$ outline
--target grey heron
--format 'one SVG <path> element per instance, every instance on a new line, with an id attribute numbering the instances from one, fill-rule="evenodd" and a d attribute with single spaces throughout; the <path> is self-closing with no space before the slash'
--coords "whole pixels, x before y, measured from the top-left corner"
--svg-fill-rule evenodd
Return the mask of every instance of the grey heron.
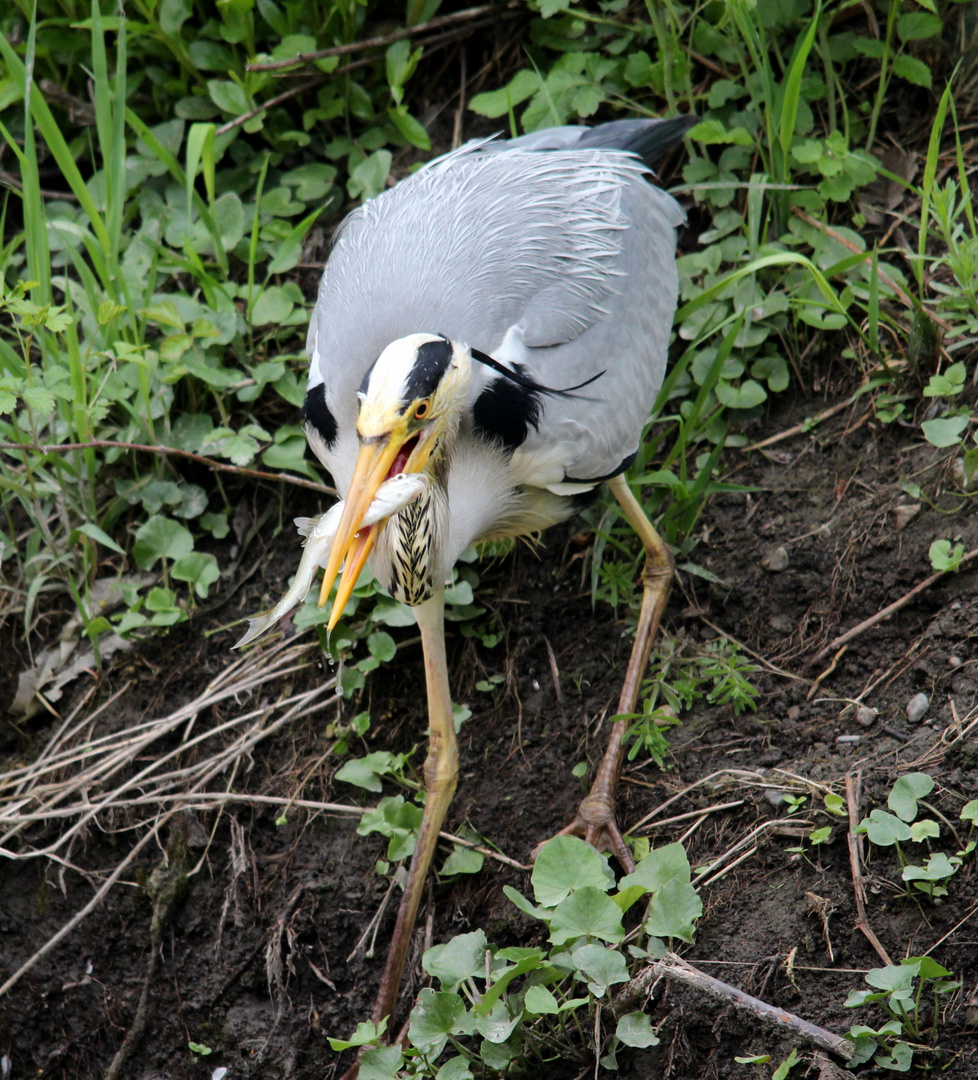
<path id="1" fill-rule="evenodd" d="M 646 549 L 641 613 L 617 713 L 633 713 L 651 644 L 669 593 L 674 561 L 624 479 L 663 378 L 677 294 L 674 233 L 684 216 L 674 198 L 645 179 L 653 164 L 681 139 L 693 119 L 625 120 L 596 126 L 555 128 L 508 141 L 492 139 L 466 143 L 351 213 L 340 226 L 326 265 L 307 340 L 311 365 L 304 411 L 309 443 L 344 497 L 327 516 L 304 526 L 308 539 L 296 583 L 275 610 L 253 620 L 241 644 L 257 636 L 305 595 L 318 564 L 325 567 L 320 604 L 340 577 L 328 627 L 334 627 L 368 558 L 379 583 L 415 610 L 424 652 L 429 723 L 425 809 L 376 1003 L 374 1021 L 391 1020 L 430 860 L 457 782 L 458 757 L 444 642 L 444 583 L 458 557 L 474 542 L 531 534 L 571 516 L 606 481 Z M 634 865 L 614 819 L 614 791 L 621 763 L 624 722 L 617 722 L 588 798 L 567 830 L 616 855 L 627 870 Z"/>

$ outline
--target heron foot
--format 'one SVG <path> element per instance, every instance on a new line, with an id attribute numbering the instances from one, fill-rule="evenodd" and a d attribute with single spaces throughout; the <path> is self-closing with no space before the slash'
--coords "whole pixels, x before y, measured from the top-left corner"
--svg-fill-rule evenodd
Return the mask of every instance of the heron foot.
<path id="1" fill-rule="evenodd" d="M 617 824 L 613 793 L 598 779 L 589 794 L 580 804 L 574 821 L 559 831 L 556 836 L 568 835 L 575 836 L 584 840 L 599 852 L 608 852 L 614 855 L 627 874 L 635 870 L 635 862 Z M 531 852 L 531 859 L 535 861 L 547 841 L 543 841 Z"/>

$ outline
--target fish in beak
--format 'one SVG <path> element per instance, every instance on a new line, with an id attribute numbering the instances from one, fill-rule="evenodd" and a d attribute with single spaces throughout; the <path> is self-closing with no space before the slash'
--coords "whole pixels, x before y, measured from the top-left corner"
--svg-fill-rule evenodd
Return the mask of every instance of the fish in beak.
<path id="1" fill-rule="evenodd" d="M 399 416 L 387 435 L 360 437 L 361 447 L 322 583 L 319 604 L 325 606 L 342 563 L 343 568 L 327 627 L 331 632 L 346 606 L 386 519 L 372 525 L 364 524 L 364 518 L 382 484 L 394 476 L 421 472 L 429 456 L 425 431 L 412 430 L 406 416 Z"/>

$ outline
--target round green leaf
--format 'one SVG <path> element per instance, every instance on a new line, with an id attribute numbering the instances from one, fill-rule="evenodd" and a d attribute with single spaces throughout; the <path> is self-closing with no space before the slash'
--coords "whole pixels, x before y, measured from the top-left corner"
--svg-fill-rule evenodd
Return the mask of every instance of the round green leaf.
<path id="1" fill-rule="evenodd" d="M 660 1041 L 653 1031 L 651 1025 L 650 1018 L 642 1012 L 633 1012 L 623 1015 L 619 1020 L 616 1031 L 617 1037 L 626 1045 L 639 1048 L 644 1048 L 657 1045 Z"/>
<path id="2" fill-rule="evenodd" d="M 561 944 L 579 937 L 593 937 L 612 942 L 621 941 L 625 935 L 621 920 L 621 910 L 602 888 L 584 885 L 556 906 L 551 924 L 551 941 L 555 944 Z"/>
<path id="3" fill-rule="evenodd" d="M 930 793 L 934 787 L 934 779 L 926 773 L 917 772 L 906 774 L 898 778 L 894 784 L 887 800 L 887 804 L 890 810 L 905 822 L 912 822 L 917 814 L 917 801 Z"/>
<path id="4" fill-rule="evenodd" d="M 453 993 L 439 992 L 426 988 L 420 992 L 417 1003 L 411 1013 L 409 1028 L 409 1037 L 411 1044 L 425 1051 L 431 1051 L 434 1058 L 443 1049 L 449 1035 L 467 1034 L 465 1027 L 466 1006 L 462 998 Z"/>
<path id="5" fill-rule="evenodd" d="M 559 1005 L 555 997 L 550 990 L 543 986 L 535 985 L 527 989 L 524 999 L 524 1006 L 527 1011 L 536 1015 L 556 1015 L 559 1011 Z"/>
<path id="6" fill-rule="evenodd" d="M 590 887 L 606 892 L 610 889 L 614 882 L 607 860 L 585 841 L 573 836 L 556 836 L 546 844 L 536 859 L 531 879 L 535 896 L 539 904 L 549 907 L 556 906 L 575 890 Z"/>
<path id="7" fill-rule="evenodd" d="M 466 978 L 485 974 L 485 959 L 487 944 L 485 933 L 481 929 L 470 933 L 458 935 L 445 944 L 432 947 L 424 954 L 422 965 L 427 972 L 439 980 L 444 989 L 453 989 Z"/>
<path id="8" fill-rule="evenodd" d="M 161 515 L 154 515 L 137 530 L 133 553 L 138 566 L 142 569 L 149 569 L 160 559 L 165 558 L 177 560 L 193 552 L 193 537 L 187 529 L 173 520 Z"/>

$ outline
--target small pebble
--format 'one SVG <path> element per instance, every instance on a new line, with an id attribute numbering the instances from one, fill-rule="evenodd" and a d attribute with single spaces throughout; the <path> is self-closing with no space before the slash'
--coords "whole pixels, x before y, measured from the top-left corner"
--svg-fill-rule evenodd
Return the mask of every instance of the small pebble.
<path id="1" fill-rule="evenodd" d="M 953 668 L 957 668 L 961 666 L 963 662 L 962 658 L 956 655 L 950 655 L 948 658 L 948 665 Z"/>
<path id="2" fill-rule="evenodd" d="M 789 707 L 786 714 L 788 720 L 793 722 L 798 720 L 800 718 L 801 710 L 799 705 L 796 704 Z"/>
<path id="3" fill-rule="evenodd" d="M 930 702 L 928 696 L 922 692 L 915 695 L 908 703 L 906 707 L 907 716 L 911 723 L 916 723 L 923 719 L 929 708 Z"/>
<path id="4" fill-rule="evenodd" d="M 899 531 L 906 527 L 919 513 L 922 508 L 922 503 L 907 503 L 897 506 L 894 511 L 895 525 L 896 530 Z"/>
<path id="5" fill-rule="evenodd" d="M 778 808 L 784 800 L 784 792 L 772 789 L 764 789 L 763 796 L 774 808 Z"/>
<path id="6" fill-rule="evenodd" d="M 858 706 L 856 715 L 858 723 L 865 727 L 871 726 L 874 722 L 878 714 L 878 710 L 864 705 Z"/>
<path id="7" fill-rule="evenodd" d="M 789 561 L 788 552 L 784 546 L 777 546 L 768 552 L 761 561 L 762 568 L 770 572 L 780 572 L 787 568 Z"/>

